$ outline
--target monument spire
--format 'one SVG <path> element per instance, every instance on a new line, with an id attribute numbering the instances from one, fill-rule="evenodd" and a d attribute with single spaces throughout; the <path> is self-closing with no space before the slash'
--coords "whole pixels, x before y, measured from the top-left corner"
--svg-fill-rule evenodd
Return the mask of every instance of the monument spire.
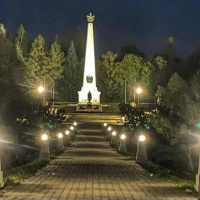
<path id="1" fill-rule="evenodd" d="M 94 104 L 100 104 L 100 93 L 97 89 L 96 84 L 96 79 L 95 60 L 94 42 L 93 23 L 95 19 L 95 16 L 90 13 L 90 14 L 86 16 L 88 22 L 87 37 L 86 46 L 85 61 L 84 68 L 83 85 L 82 90 L 78 92 L 79 96 L 79 104 L 87 104 L 88 102 L 88 94 L 90 91 L 91 95 L 91 103 Z"/>

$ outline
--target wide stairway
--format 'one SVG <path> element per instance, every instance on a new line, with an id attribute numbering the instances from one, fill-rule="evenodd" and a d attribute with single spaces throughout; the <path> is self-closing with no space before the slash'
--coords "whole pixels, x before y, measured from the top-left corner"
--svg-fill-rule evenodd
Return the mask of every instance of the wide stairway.
<path id="1" fill-rule="evenodd" d="M 147 172 L 144 170 L 132 160 L 117 153 L 114 149 L 110 148 L 109 143 L 102 134 L 100 125 L 88 124 L 87 125 L 80 127 L 80 132 L 77 136 L 76 140 L 72 143 L 72 146 L 68 147 L 66 151 L 55 159 L 50 162 L 49 165 L 40 171 L 34 176 L 26 180 L 20 185 L 7 189 L 2 199 L 85 199 L 121 199 L 170 199 L 196 199 L 188 196 L 182 191 L 176 188 L 174 184 L 172 183 L 149 177 Z"/>

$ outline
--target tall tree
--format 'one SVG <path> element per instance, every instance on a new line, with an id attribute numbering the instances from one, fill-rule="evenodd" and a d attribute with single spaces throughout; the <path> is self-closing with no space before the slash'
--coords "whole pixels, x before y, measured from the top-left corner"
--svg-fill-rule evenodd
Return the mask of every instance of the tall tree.
<path id="1" fill-rule="evenodd" d="M 58 41 L 58 37 L 56 37 L 54 41 L 51 45 L 51 47 L 48 56 L 48 61 L 47 65 L 48 67 L 48 71 L 47 76 L 46 76 L 49 81 L 50 85 L 56 80 L 61 78 L 62 76 L 63 68 L 63 64 L 65 61 L 65 55 L 63 51 L 61 50 L 61 46 Z"/>
<path id="2" fill-rule="evenodd" d="M 200 46 L 195 52 L 189 55 L 187 60 L 186 62 L 187 70 L 189 77 L 193 77 L 191 76 L 194 75 L 197 71 L 198 70 L 200 69 Z"/>
<path id="3" fill-rule="evenodd" d="M 43 82 L 44 78 L 47 77 L 48 71 L 48 61 L 47 54 L 45 51 L 45 40 L 43 36 L 39 34 L 34 40 L 31 46 L 29 54 L 27 58 L 23 60 L 26 67 L 26 77 L 28 82 L 34 84 L 35 86 L 35 83 Z"/>
<path id="4" fill-rule="evenodd" d="M 64 44 L 62 45 L 63 47 L 66 51 L 67 52 L 71 44 L 72 39 L 73 40 L 74 46 L 76 50 L 76 54 L 79 60 L 83 59 L 85 55 L 86 43 L 86 31 L 79 27 L 79 29 L 78 27 L 75 31 L 71 32 L 68 32 L 66 35 Z"/>
<path id="5" fill-rule="evenodd" d="M 152 66 L 151 62 L 147 61 L 143 58 L 135 55 L 133 54 L 128 54 L 130 55 L 126 55 L 119 65 L 119 71 L 120 81 L 123 86 L 125 82 L 126 79 L 126 84 L 128 89 L 127 91 L 129 92 L 139 85 L 139 86 L 143 86 L 143 88 L 148 88 L 150 84 L 151 80 L 151 73 L 153 69 L 153 64 Z M 143 98 L 146 96 L 142 95 Z M 130 94 L 127 95 L 130 96 Z"/>
<path id="6" fill-rule="evenodd" d="M 106 54 L 102 55 L 102 59 L 97 66 L 97 83 L 99 88 L 102 93 L 102 99 L 105 101 L 115 101 L 119 102 L 122 94 L 121 93 L 122 90 L 118 81 L 119 69 L 119 63 L 115 61 L 118 55 L 112 52 L 108 51 Z"/>
<path id="7" fill-rule="evenodd" d="M 77 91 L 80 90 L 81 80 L 81 74 L 82 76 L 80 64 L 77 56 L 76 53 L 73 41 L 71 41 L 71 45 L 70 45 L 64 66 L 63 77 L 59 83 L 59 85 L 63 87 L 62 88 L 60 87 L 60 90 L 64 99 L 71 101 L 73 101 L 77 100 L 78 95 Z"/>
<path id="8" fill-rule="evenodd" d="M 152 63 L 154 67 L 154 69 L 152 71 L 151 76 L 151 80 L 154 80 L 152 81 L 151 82 L 150 88 L 152 93 L 154 94 L 156 90 L 158 85 L 166 86 L 168 79 L 167 73 L 167 69 L 168 65 L 166 60 L 162 59 L 164 58 L 160 56 L 157 56 L 157 57 L 153 59 Z"/>
<path id="9" fill-rule="evenodd" d="M 180 75 L 184 76 L 185 74 L 185 67 L 184 62 L 180 59 L 182 58 L 178 57 L 176 50 L 176 46 L 174 37 L 170 36 L 166 41 L 161 53 L 161 56 L 167 61 L 168 65 L 168 74 L 169 78 L 174 72 L 176 72 Z"/>
<path id="10" fill-rule="evenodd" d="M 6 30 L 3 24 L 0 24 L 0 35 L 4 37 L 6 37 Z"/>
<path id="11" fill-rule="evenodd" d="M 17 32 L 17 34 L 15 38 L 15 46 L 17 55 L 20 60 L 23 60 L 25 55 L 26 57 L 27 55 L 28 49 L 27 45 L 26 36 L 26 31 L 23 25 L 24 24 L 20 24 L 20 26 Z"/>

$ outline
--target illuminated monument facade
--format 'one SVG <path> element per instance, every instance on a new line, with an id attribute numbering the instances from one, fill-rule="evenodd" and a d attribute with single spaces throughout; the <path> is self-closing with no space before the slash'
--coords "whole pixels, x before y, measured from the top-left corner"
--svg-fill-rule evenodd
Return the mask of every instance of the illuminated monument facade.
<path id="1" fill-rule="evenodd" d="M 91 12 L 89 16 L 87 16 L 88 25 L 87 34 L 86 48 L 85 61 L 84 69 L 83 84 L 82 90 L 78 92 L 79 99 L 78 108 L 84 108 L 83 106 L 81 107 L 81 105 L 86 105 L 90 104 L 92 107 L 92 109 L 95 108 L 98 110 L 97 105 L 100 105 L 100 93 L 102 93 L 98 91 L 96 85 L 96 78 L 95 61 L 94 42 L 93 25 L 94 19 L 95 21 L 95 16 L 91 15 L 93 14 Z"/>

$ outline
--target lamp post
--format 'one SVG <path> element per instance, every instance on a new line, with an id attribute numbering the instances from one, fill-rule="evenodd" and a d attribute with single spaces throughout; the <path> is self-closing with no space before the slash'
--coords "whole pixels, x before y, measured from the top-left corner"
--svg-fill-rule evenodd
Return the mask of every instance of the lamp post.
<path id="1" fill-rule="evenodd" d="M 0 186 L 1 188 L 4 187 L 3 174 L 3 172 L 1 168 L 1 148 L 0 150 Z"/>
<path id="2" fill-rule="evenodd" d="M 48 135 L 44 133 L 44 134 L 41 135 L 41 141 L 42 139 L 41 144 L 41 148 L 40 152 L 39 159 L 48 159 L 50 158 L 49 147 L 49 140 Z"/>
<path id="3" fill-rule="evenodd" d="M 58 133 L 57 137 L 58 137 L 57 149 L 61 151 L 64 151 L 63 138 L 63 134 L 62 133 Z"/>
<path id="4" fill-rule="evenodd" d="M 140 135 L 138 139 L 137 151 L 136 156 L 136 161 L 138 160 L 143 161 L 147 161 L 146 147 L 145 145 L 146 137 L 144 135 Z"/>
<path id="5" fill-rule="evenodd" d="M 112 131 L 112 133 L 111 144 L 114 144 L 115 142 L 116 137 L 117 133 L 116 131 Z"/>
<path id="6" fill-rule="evenodd" d="M 119 151 L 122 152 L 126 152 L 127 150 L 126 151 L 126 146 L 125 142 L 126 136 L 127 135 L 123 134 L 120 136 L 120 140 Z"/>
<path id="7" fill-rule="evenodd" d="M 136 91 L 138 98 L 138 106 L 139 104 L 139 96 L 143 91 L 139 86 L 136 90 Z"/>
<path id="8" fill-rule="evenodd" d="M 196 183 L 194 187 L 197 192 L 200 192 L 200 154 L 199 152 L 199 156 L 198 167 L 198 173 L 196 175 Z"/>
<path id="9" fill-rule="evenodd" d="M 106 134 L 106 129 L 108 125 L 107 123 L 103 123 L 102 130 L 102 132 L 105 136 Z"/>
<path id="10" fill-rule="evenodd" d="M 65 141 L 64 139 L 66 145 L 70 145 L 71 144 L 70 137 L 70 132 L 71 131 L 67 130 L 65 132 L 65 138 L 64 136 Z"/>
<path id="11" fill-rule="evenodd" d="M 43 102 L 45 105 L 45 93 L 44 95 L 45 91 L 45 87 L 41 85 L 37 88 L 38 93 L 42 94 L 43 92 L 43 98 L 44 98 Z"/>

